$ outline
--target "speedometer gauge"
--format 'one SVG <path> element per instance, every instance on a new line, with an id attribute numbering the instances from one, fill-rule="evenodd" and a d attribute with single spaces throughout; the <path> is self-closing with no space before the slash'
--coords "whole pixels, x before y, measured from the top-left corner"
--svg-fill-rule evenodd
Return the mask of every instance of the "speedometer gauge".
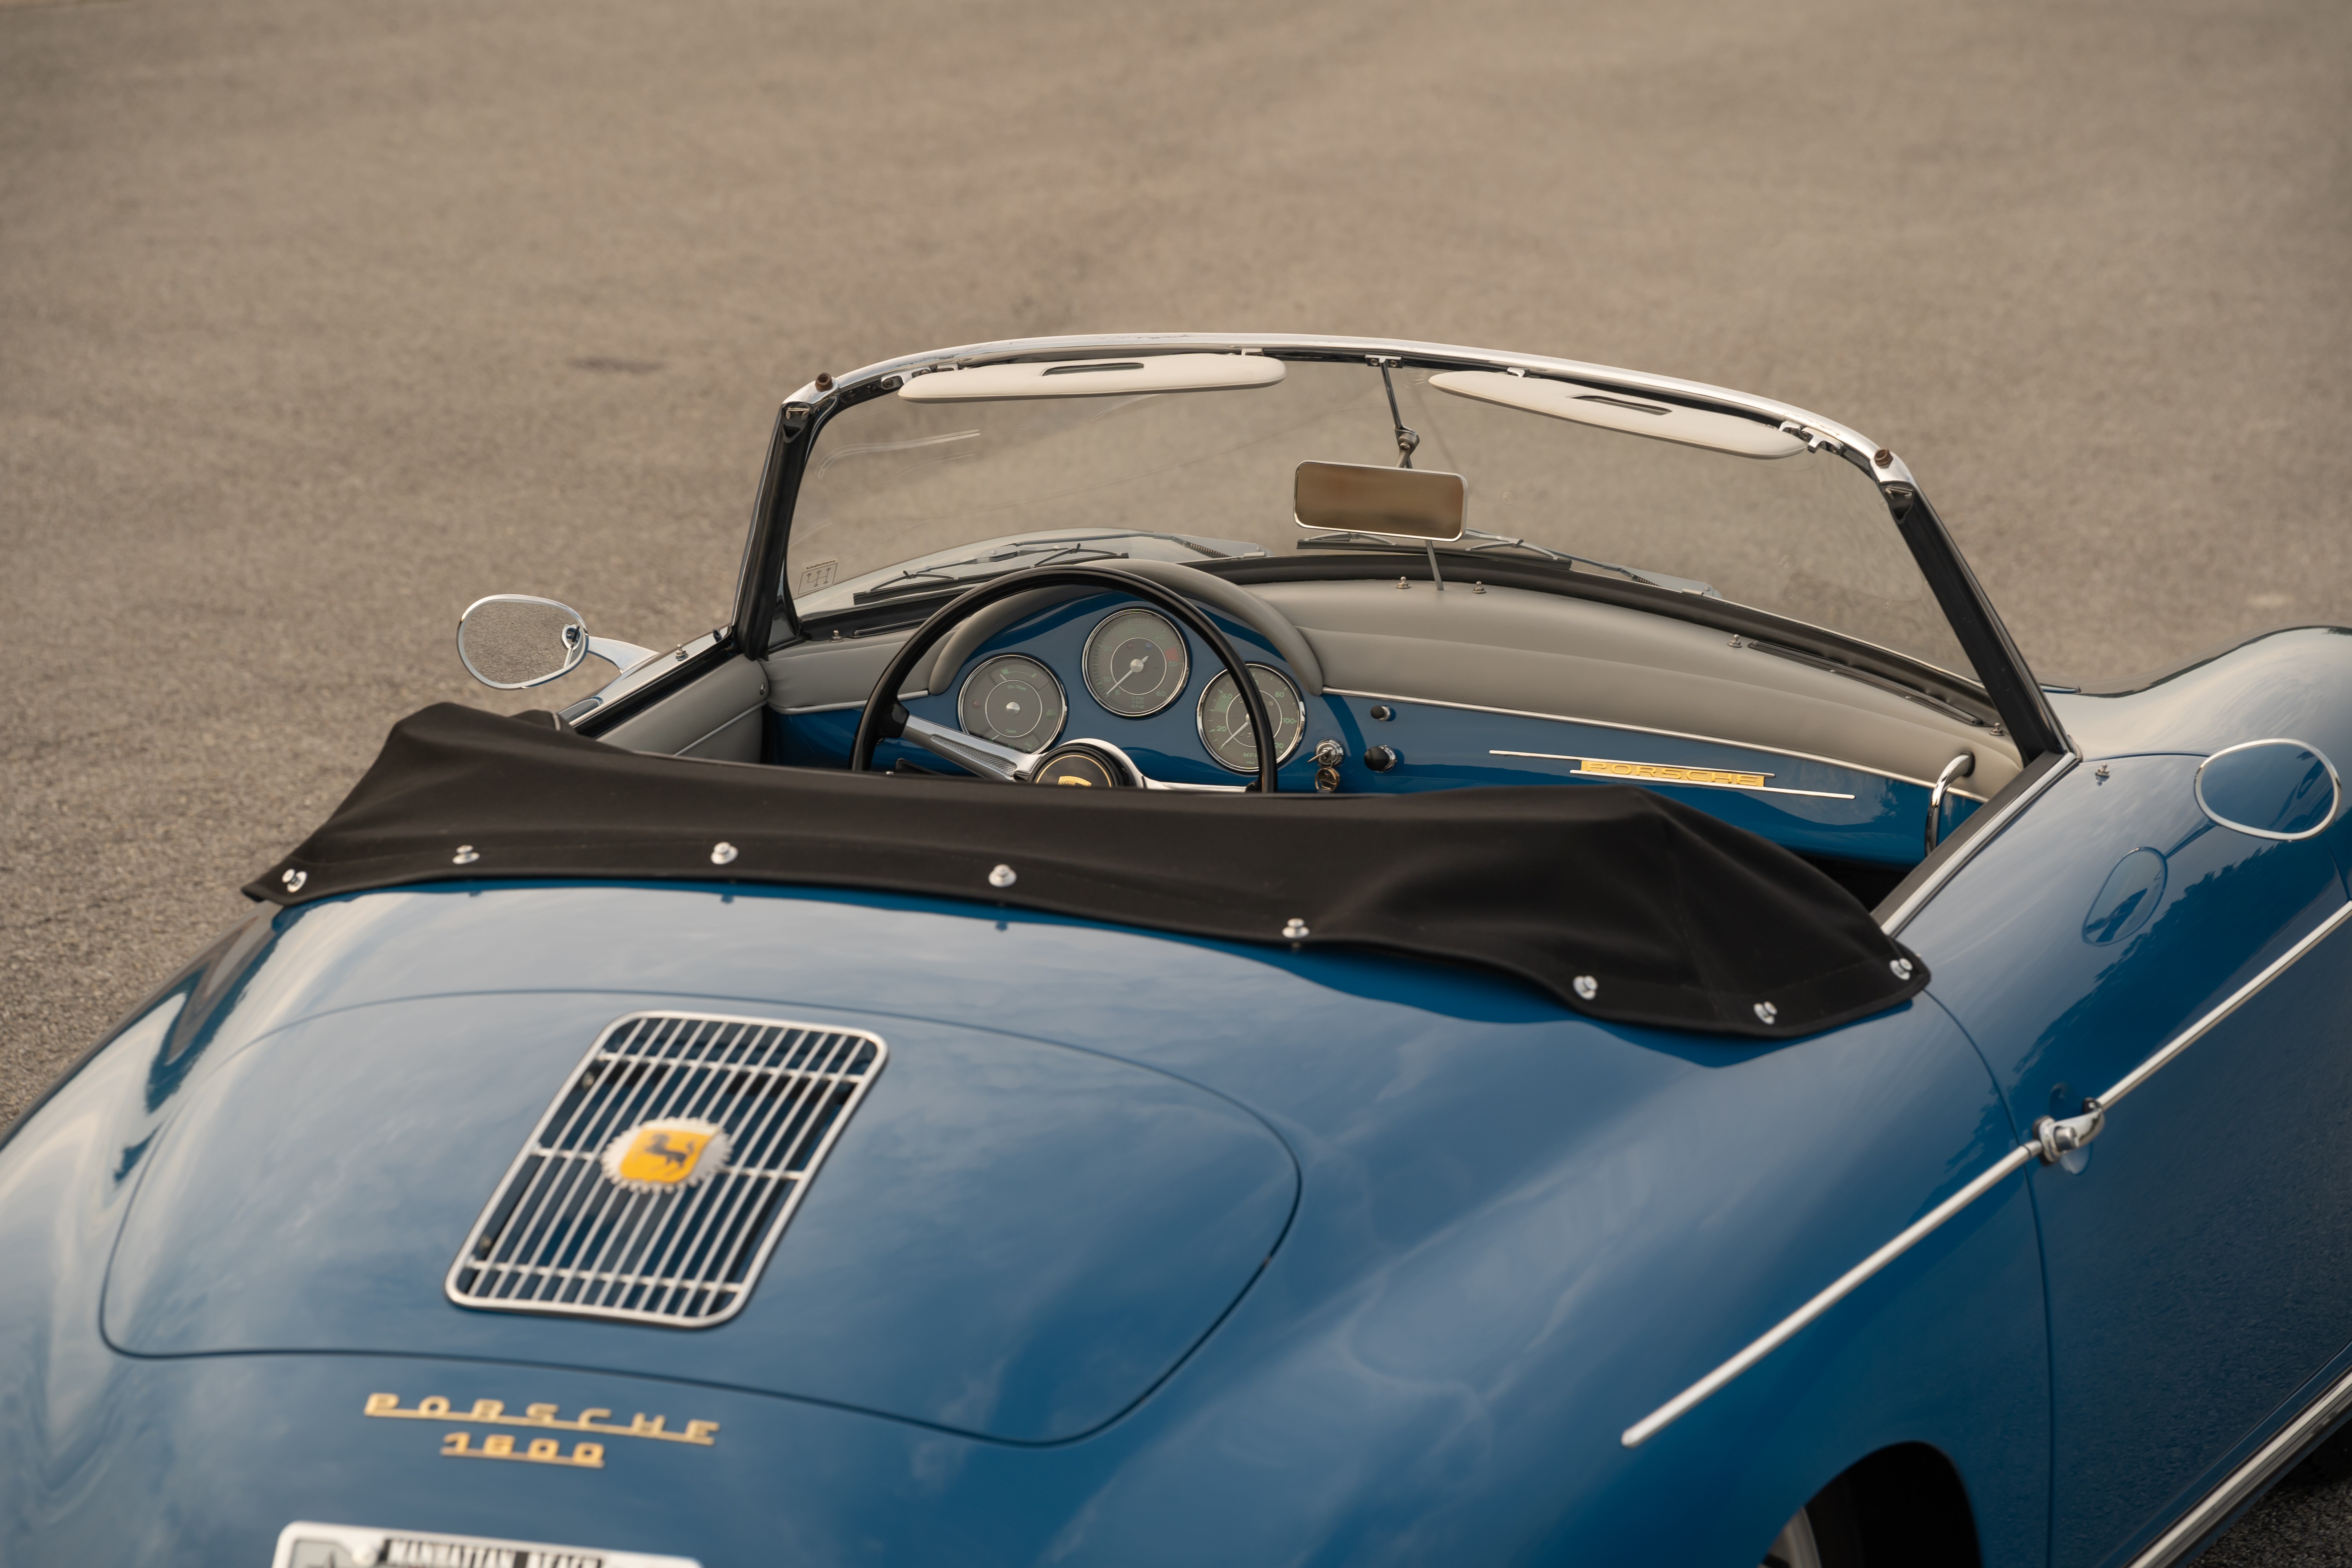
<path id="1" fill-rule="evenodd" d="M 1061 688 L 1050 671 L 1036 660 L 1019 655 L 1000 655 L 980 664 L 963 682 L 958 700 L 959 719 L 966 732 L 1030 753 L 1045 750 L 1060 733 L 1067 710 Z"/>
<path id="2" fill-rule="evenodd" d="M 1231 673 L 1221 671 L 1206 687 L 1197 706 L 1198 729 L 1204 746 L 1218 763 L 1235 773 L 1253 773 L 1258 770 L 1259 755 L 1247 709 Z M 1252 673 L 1275 731 L 1277 762 L 1286 762 L 1297 750 L 1304 734 L 1304 700 L 1284 674 L 1265 665 L 1251 664 L 1246 667 Z"/>
<path id="3" fill-rule="evenodd" d="M 1160 711 L 1181 696 L 1189 677 L 1189 648 L 1182 636 L 1170 621 L 1151 610 L 1130 606 L 1105 617 L 1089 635 L 1084 647 L 1083 667 L 1087 689 L 1105 709 L 1122 717 L 1139 718 Z"/>

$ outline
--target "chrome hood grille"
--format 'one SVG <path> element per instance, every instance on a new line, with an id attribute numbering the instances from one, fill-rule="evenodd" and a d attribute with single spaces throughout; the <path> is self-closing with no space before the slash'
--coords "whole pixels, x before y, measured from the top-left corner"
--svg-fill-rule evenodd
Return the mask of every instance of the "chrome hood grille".
<path id="1" fill-rule="evenodd" d="M 775 1020 L 648 1011 L 613 1021 L 567 1079 L 476 1223 L 446 1279 L 448 1298 L 463 1306 L 689 1327 L 712 1326 L 740 1311 L 808 1185 L 887 1058 L 887 1045 L 874 1035 Z"/>

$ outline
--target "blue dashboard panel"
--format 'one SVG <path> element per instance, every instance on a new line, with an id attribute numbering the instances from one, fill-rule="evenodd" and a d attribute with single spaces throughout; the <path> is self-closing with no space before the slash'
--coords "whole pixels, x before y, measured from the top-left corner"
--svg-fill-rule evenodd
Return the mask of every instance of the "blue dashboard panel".
<path id="1" fill-rule="evenodd" d="M 1900 867 L 1921 859 L 1930 791 L 1921 784 L 1831 763 L 1719 742 L 1554 718 L 1392 699 L 1382 705 L 1394 715 L 1389 721 L 1360 721 L 1370 743 L 1391 747 L 1401 760 L 1370 787 L 1394 791 L 1554 783 L 1574 787 L 1634 782 L 1799 852 Z M 1939 837 L 1965 819 L 1978 803 L 1948 795 Z M 1719 782 L 1684 782 L 1641 776 L 1644 769 L 1732 775 Z M 1340 698 L 1358 714 L 1369 714 L 1371 698 Z"/>
<path id="2" fill-rule="evenodd" d="M 1833 763 L 1699 737 L 1369 694 L 1329 691 L 1306 701 L 1305 736 L 1279 774 L 1285 789 L 1313 791 L 1317 742 L 1337 739 L 1348 753 L 1339 771 L 1344 792 L 1391 793 L 1488 785 L 1639 784 L 1801 853 L 1894 867 L 1915 865 L 1922 857 L 1929 790 L 1923 784 Z M 1234 785 L 1246 780 L 1213 761 L 1196 726 L 1199 695 L 1222 668 L 1214 655 L 1186 632 L 1192 667 L 1183 692 L 1159 712 L 1138 720 L 1112 713 L 1097 702 L 1081 678 L 1085 639 L 1104 616 L 1132 601 L 1102 594 L 1066 604 L 1011 626 L 986 641 L 957 674 L 958 687 L 984 658 L 1016 651 L 1046 665 L 1061 684 L 1068 710 L 1060 740 L 1097 739 L 1119 746 L 1150 777 L 1172 784 Z M 786 764 L 845 766 L 859 711 L 850 707 L 781 717 L 772 754 Z M 1254 629 L 1210 611 L 1244 659 L 1289 671 L 1287 665 Z M 954 690 L 914 700 L 908 710 L 935 723 L 958 724 Z M 936 771 L 950 765 L 904 742 L 878 747 L 876 765 L 887 768 L 901 758 Z M 1963 822 L 1979 803 L 1955 795 L 1947 799 L 1938 837 Z M 1664 780 L 1643 771 L 1663 769 L 1735 775 L 1717 781 Z M 1362 759 L 1374 745 L 1391 748 L 1401 760 L 1376 773 Z"/>

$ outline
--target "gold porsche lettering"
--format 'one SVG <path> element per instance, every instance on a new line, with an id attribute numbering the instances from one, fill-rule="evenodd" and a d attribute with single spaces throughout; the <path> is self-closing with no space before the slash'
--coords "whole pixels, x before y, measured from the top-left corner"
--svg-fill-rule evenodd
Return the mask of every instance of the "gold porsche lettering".
<path id="1" fill-rule="evenodd" d="M 614 1411 L 604 1407 L 586 1407 L 572 1419 L 561 1419 L 559 1405 L 528 1404 L 522 1415 L 507 1414 L 504 1401 L 477 1398 L 466 1411 L 456 1410 L 447 1397 L 436 1395 L 421 1398 L 414 1407 L 403 1407 L 398 1394 L 378 1393 L 366 1396 L 362 1415 L 369 1416 L 614 1436 L 711 1447 L 720 1423 L 698 1419 L 686 1421 L 683 1430 L 669 1430 L 666 1415 L 634 1412 L 626 1424 L 609 1420 Z M 480 1449 L 445 1447 L 445 1452 L 479 1457 L 546 1458 L 546 1454 L 513 1453 L 514 1437 L 501 1434 L 486 1437 Z M 599 1444 L 575 1445 L 594 1450 L 595 1463 L 601 1466 L 603 1448 Z M 468 1438 L 467 1434 L 452 1432 L 445 1443 Z M 583 1462 L 567 1458 L 562 1463 Z"/>
<path id="2" fill-rule="evenodd" d="M 1580 757 L 1575 771 L 1580 773 L 1660 782 L 1725 785 L 1738 787 L 1764 787 L 1772 775 L 1769 773 Z"/>

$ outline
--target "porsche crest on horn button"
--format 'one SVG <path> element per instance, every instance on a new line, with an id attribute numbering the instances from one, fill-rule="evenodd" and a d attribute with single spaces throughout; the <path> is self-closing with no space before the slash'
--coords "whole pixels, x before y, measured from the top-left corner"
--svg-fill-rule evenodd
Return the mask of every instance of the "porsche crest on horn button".
<path id="1" fill-rule="evenodd" d="M 728 1136 L 718 1124 L 693 1118 L 665 1118 L 644 1121 L 622 1132 L 607 1145 L 602 1157 L 603 1171 L 616 1184 L 629 1191 L 656 1192 L 689 1188 L 702 1184 L 725 1164 L 730 1152 Z"/>

